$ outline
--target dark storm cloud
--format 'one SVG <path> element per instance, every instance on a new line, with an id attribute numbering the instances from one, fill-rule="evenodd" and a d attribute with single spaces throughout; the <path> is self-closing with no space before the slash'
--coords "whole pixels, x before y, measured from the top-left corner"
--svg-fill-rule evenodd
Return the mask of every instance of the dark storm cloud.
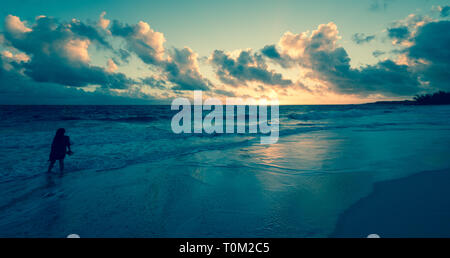
<path id="1" fill-rule="evenodd" d="M 293 84 L 291 80 L 283 79 L 282 75 L 269 69 L 262 56 L 258 54 L 254 54 L 249 51 L 241 51 L 238 57 L 234 58 L 223 51 L 219 50 L 215 50 L 211 58 L 212 63 L 216 68 L 216 73 L 221 81 L 226 84 L 237 86 L 241 84 L 245 85 L 248 81 L 256 81 L 271 85 L 276 85 L 285 86 Z"/>
<path id="2" fill-rule="evenodd" d="M 25 27 L 18 17 L 9 15 L 5 21 L 5 28 L 4 37 L 7 45 L 11 46 L 31 57 L 29 61 L 21 63 L 20 69 L 23 69 L 23 73 L 37 82 L 45 82 L 80 87 L 94 84 L 109 88 L 123 89 L 128 87 L 135 82 L 128 78 L 123 74 L 119 73 L 109 73 L 103 68 L 89 64 L 89 57 L 87 49 L 91 41 L 96 41 L 101 42 L 100 34 L 96 34 L 86 26 L 82 26 L 80 22 L 70 23 L 72 24 L 61 23 L 54 19 L 46 17 L 40 17 L 33 26 L 29 28 Z M 71 31 L 74 24 L 78 24 L 75 31 Z"/>
<path id="3" fill-rule="evenodd" d="M 360 44 L 367 43 L 375 39 L 375 36 L 373 35 L 369 35 L 367 36 L 363 33 L 357 33 L 352 36 L 352 39 L 356 44 Z"/>

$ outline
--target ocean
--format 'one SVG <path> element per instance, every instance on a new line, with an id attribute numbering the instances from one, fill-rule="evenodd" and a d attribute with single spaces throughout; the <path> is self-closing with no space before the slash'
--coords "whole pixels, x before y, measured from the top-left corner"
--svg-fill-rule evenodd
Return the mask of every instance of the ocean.
<path id="1" fill-rule="evenodd" d="M 175 112 L 167 106 L 0 106 L 0 236 L 29 236 L 62 237 L 73 232 L 88 237 L 106 236 L 149 237 L 329 237 L 335 229 L 341 214 L 354 204 L 371 193 L 375 183 L 403 178 L 425 171 L 450 171 L 450 106 L 371 105 L 280 106 L 279 124 L 279 140 L 276 144 L 260 145 L 260 134 L 174 134 L 171 129 L 171 120 Z M 64 175 L 58 175 L 58 163 L 50 176 L 46 173 L 51 142 L 56 129 L 65 128 L 75 154 L 66 158 Z M 362 237 L 376 232 L 360 232 Z"/>

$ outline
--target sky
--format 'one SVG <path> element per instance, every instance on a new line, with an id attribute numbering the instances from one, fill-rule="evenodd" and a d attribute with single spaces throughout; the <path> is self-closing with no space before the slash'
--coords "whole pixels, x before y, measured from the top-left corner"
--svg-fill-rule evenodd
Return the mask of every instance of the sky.
<path id="1" fill-rule="evenodd" d="M 224 99 L 228 97 L 262 99 L 278 99 L 281 104 L 351 104 L 385 100 L 409 99 L 415 95 L 450 89 L 450 40 L 449 1 L 417 0 L 340 0 L 293 1 L 245 0 L 209 1 L 205 0 L 127 1 L 47 1 L 26 0 L 2 2 L 0 29 L 0 104 L 165 104 L 177 97 L 192 97 L 194 90 L 202 90 L 204 96 Z"/>

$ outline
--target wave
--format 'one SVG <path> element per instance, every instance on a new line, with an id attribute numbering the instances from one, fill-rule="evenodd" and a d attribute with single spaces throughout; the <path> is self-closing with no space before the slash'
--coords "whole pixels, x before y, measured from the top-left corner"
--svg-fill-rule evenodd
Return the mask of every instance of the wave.
<path id="1" fill-rule="evenodd" d="M 286 116 L 290 119 L 304 121 L 312 121 L 332 119 L 341 118 L 352 118 L 365 116 L 372 115 L 381 114 L 384 112 L 359 109 L 350 109 L 346 110 L 340 110 L 318 111 L 312 111 L 297 113 L 291 113 Z"/>
<path id="2" fill-rule="evenodd" d="M 143 122 L 151 122 L 160 119 L 159 117 L 149 116 L 142 116 L 140 117 L 128 117 L 114 118 L 110 118 L 96 119 L 102 121 L 123 122 L 138 122 L 136 123 Z"/>

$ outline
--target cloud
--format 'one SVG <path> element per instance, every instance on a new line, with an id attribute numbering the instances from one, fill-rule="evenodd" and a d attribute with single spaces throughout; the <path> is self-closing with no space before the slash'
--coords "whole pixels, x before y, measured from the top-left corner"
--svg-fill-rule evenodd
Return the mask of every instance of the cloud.
<path id="1" fill-rule="evenodd" d="M 63 49 L 69 60 L 76 62 L 86 63 L 90 63 L 90 58 L 88 52 L 88 48 L 90 44 L 90 40 L 86 39 L 85 40 L 77 39 L 70 39 L 63 45 Z"/>
<path id="2" fill-rule="evenodd" d="M 112 59 L 108 59 L 107 64 L 107 69 L 106 69 L 109 73 L 113 73 L 113 72 L 117 71 L 118 68 L 116 64 Z"/>
<path id="3" fill-rule="evenodd" d="M 395 40 L 400 43 L 405 40 L 409 39 L 410 35 L 410 31 L 409 31 L 408 27 L 404 26 L 400 26 L 400 27 L 393 28 L 389 28 L 387 29 L 388 37 Z"/>
<path id="4" fill-rule="evenodd" d="M 143 62 L 149 64 L 156 65 L 163 61 L 164 59 L 165 48 L 164 47 L 165 38 L 163 34 L 152 29 L 148 23 L 141 21 L 137 24 L 133 25 L 124 24 L 116 20 L 114 20 L 111 26 L 110 30 L 113 36 L 121 37 L 126 40 L 128 51 L 135 53 Z"/>
<path id="5" fill-rule="evenodd" d="M 331 22 L 327 24 L 322 24 L 318 26 L 317 30 L 314 30 L 309 36 L 309 32 L 305 32 L 297 34 L 293 34 L 292 32 L 286 32 L 279 41 L 279 45 L 282 49 L 282 53 L 290 57 L 290 58 L 299 60 L 302 58 L 307 57 L 310 53 L 335 48 L 338 40 L 340 39 L 338 30 L 337 25 Z"/>
<path id="6" fill-rule="evenodd" d="M 261 50 L 262 54 L 263 54 L 268 57 L 274 59 L 281 59 L 281 56 L 277 49 L 275 45 L 267 45 Z"/>
<path id="7" fill-rule="evenodd" d="M 23 53 L 20 53 L 14 54 L 11 52 L 7 50 L 6 50 L 2 52 L 1 56 L 10 62 L 12 62 L 12 61 L 16 63 L 27 62 L 30 60 L 30 57 L 27 55 Z"/>
<path id="8" fill-rule="evenodd" d="M 128 63 L 129 59 L 131 55 L 128 51 L 123 49 L 120 49 L 116 51 L 116 55 L 119 57 L 122 62 Z"/>
<path id="9" fill-rule="evenodd" d="M 450 5 L 445 5 L 447 6 L 439 6 L 438 9 L 440 13 L 440 16 L 443 17 L 447 17 L 450 13 Z"/>
<path id="10" fill-rule="evenodd" d="M 407 66 L 403 65 L 398 65 L 390 60 L 383 61 L 376 64 L 355 69 L 350 67 L 350 59 L 347 53 L 343 48 L 340 47 L 330 51 L 321 51 L 313 53 L 311 57 L 312 68 L 315 72 L 312 76 L 327 82 L 338 93 L 366 95 L 379 93 L 388 96 L 407 96 L 417 93 L 419 89 L 419 84 L 416 77 L 409 70 Z"/>
<path id="11" fill-rule="evenodd" d="M 417 34 L 413 39 L 414 45 L 408 48 L 408 52 L 409 56 L 416 59 L 423 58 L 430 62 L 437 63 L 450 63 L 450 50 L 448 47 L 450 44 L 450 35 L 448 32 L 450 28 L 450 21 L 435 21 L 427 24 L 419 28 Z"/>
<path id="12" fill-rule="evenodd" d="M 281 74 L 269 69 L 261 54 L 253 53 L 249 50 L 242 50 L 235 58 L 230 54 L 220 50 L 215 50 L 210 58 L 211 63 L 215 66 L 217 76 L 223 83 L 234 86 L 244 85 L 248 82 L 253 81 L 259 82 L 270 85 L 276 85 L 283 86 L 292 85 L 292 80 L 283 79 Z"/>
<path id="13" fill-rule="evenodd" d="M 428 23 L 420 27 L 412 40 L 413 45 L 405 49 L 405 52 L 409 58 L 417 64 L 417 68 L 422 78 L 421 79 L 429 82 L 431 86 L 439 89 L 450 90 L 450 50 L 448 47 L 450 44 L 450 34 L 447 32 L 450 31 L 450 21 L 437 21 Z"/>
<path id="14" fill-rule="evenodd" d="M 146 22 L 140 22 L 135 25 L 125 25 L 115 21 L 111 24 L 104 17 L 105 13 L 101 13 L 99 24 L 88 24 L 75 19 L 65 23 L 49 17 L 41 16 L 36 19 L 35 23 L 29 26 L 18 17 L 10 15 L 5 18 L 5 29 L 1 37 L 3 45 L 15 52 L 4 51 L 2 57 L 2 70 L 2 74 L 8 74 L 8 78 L 17 77 L 23 82 L 45 85 L 56 85 L 80 87 L 99 85 L 106 89 L 119 89 L 139 96 L 136 87 L 145 85 L 163 90 L 208 90 L 214 85 L 201 75 L 197 61 L 197 54 L 189 48 L 173 48 L 166 50 L 163 45 L 165 41 L 163 34 L 153 30 Z M 159 80 L 150 76 L 142 79 L 129 79 L 125 74 L 117 72 L 119 62 L 128 62 L 131 52 L 137 55 L 142 61 L 159 69 Z M 101 46 L 115 56 L 107 59 L 106 68 L 92 65 L 89 50 L 92 45 Z M 110 37 L 123 38 L 126 44 L 126 49 L 114 49 L 109 41 Z M 6 85 L 6 77 L 2 76 L 1 83 Z M 110 24 L 111 32 L 107 30 Z"/>
<path id="15" fill-rule="evenodd" d="M 27 27 L 26 27 L 25 23 L 21 21 L 19 17 L 11 15 L 8 15 L 5 20 L 5 26 L 9 32 L 9 33 L 13 34 L 20 35 L 24 33 L 30 32 L 33 30 Z"/>
<path id="16" fill-rule="evenodd" d="M 356 44 L 360 44 L 367 43 L 375 39 L 375 35 L 367 35 L 367 36 L 363 33 L 357 33 L 352 36 L 352 39 Z"/>
<path id="17" fill-rule="evenodd" d="M 338 93 L 366 95 L 375 93 L 387 96 L 410 96 L 424 90 L 435 89 L 449 90 L 450 70 L 450 52 L 448 48 L 450 44 L 450 21 L 432 21 L 427 17 L 411 15 L 404 20 L 396 23 L 397 27 L 391 28 L 387 31 L 389 37 L 394 39 L 394 44 L 401 43 L 401 48 L 397 50 L 401 57 L 405 56 L 406 62 L 399 62 L 388 59 L 375 64 L 354 68 L 350 67 L 350 58 L 345 50 L 336 43 L 336 33 L 323 34 L 328 40 L 321 37 L 323 43 L 312 46 L 313 39 L 321 29 L 313 32 L 309 37 L 303 34 L 292 35 L 288 34 L 290 38 L 297 39 L 282 47 L 287 59 L 298 59 L 298 64 L 309 68 L 313 71 L 308 76 L 322 81 Z M 325 31 L 331 31 L 335 29 L 333 25 L 326 25 L 330 28 Z M 374 55 L 380 55 L 384 52 L 374 52 Z"/>
<path id="18" fill-rule="evenodd" d="M 45 17 L 39 17 L 31 28 L 24 27 L 24 23 L 16 16 L 8 15 L 5 21 L 5 30 L 3 34 L 7 45 L 31 57 L 28 61 L 16 65 L 18 69 L 22 71 L 24 75 L 28 76 L 37 82 L 45 82 L 80 87 L 91 85 L 100 85 L 107 88 L 125 89 L 135 82 L 131 79 L 127 78 L 123 73 L 110 73 L 101 67 L 95 66 L 90 64 L 90 57 L 88 52 L 88 48 L 93 41 L 100 42 L 99 38 L 99 34 L 94 34 L 92 30 L 85 30 L 90 26 L 84 25 L 78 21 L 73 21 L 70 23 L 59 23 L 56 19 Z"/>
<path id="19" fill-rule="evenodd" d="M 261 50 L 261 54 L 266 57 L 274 61 L 280 65 L 284 68 L 288 68 L 292 67 L 293 63 L 292 60 L 289 59 L 285 57 L 282 57 L 281 54 L 277 48 L 276 45 L 267 45 Z"/>
<path id="20" fill-rule="evenodd" d="M 337 26 L 333 23 L 319 25 L 318 28 L 310 33 L 303 33 L 295 34 L 288 32 L 283 35 L 278 44 L 280 51 L 281 59 L 288 60 L 287 62 L 295 62 L 297 65 L 311 70 L 307 77 L 321 82 L 326 85 L 332 90 L 339 93 L 350 94 L 356 94 L 365 96 L 372 94 L 383 94 L 387 96 L 405 95 L 415 94 L 420 88 L 416 77 L 410 72 L 409 67 L 402 65 L 398 65 L 390 59 L 373 65 L 364 66 L 359 68 L 352 68 L 350 64 L 350 58 L 344 48 L 339 46 L 338 41 L 340 39 Z"/>
<path id="21" fill-rule="evenodd" d="M 385 52 L 380 50 L 376 50 L 372 52 L 372 55 L 377 58 L 378 57 L 382 56 L 383 55 L 387 53 Z"/>
<path id="22" fill-rule="evenodd" d="M 350 56 L 340 43 L 340 37 L 337 25 L 332 22 L 320 25 L 310 32 L 293 33 L 287 30 L 276 44 L 267 44 L 260 50 L 238 50 L 231 53 L 216 49 L 202 65 L 211 65 L 221 84 L 215 85 L 201 73 L 198 54 L 189 47 L 166 47 L 164 34 L 155 30 L 147 23 L 142 21 L 136 24 L 129 24 L 106 20 L 104 11 L 97 22 L 84 22 L 74 19 L 67 22 L 39 15 L 34 22 L 23 21 L 18 17 L 9 14 L 5 19 L 4 30 L 0 35 L 0 43 L 2 48 L 0 68 L 0 92 L 16 96 L 20 95 L 37 97 L 43 95 L 65 97 L 71 94 L 81 98 L 85 96 L 90 99 L 107 99 L 107 96 L 151 99 L 150 92 L 160 96 L 178 94 L 182 91 L 199 90 L 209 91 L 213 95 L 232 96 L 253 92 L 262 94 L 275 88 L 285 92 L 303 90 L 312 93 L 328 90 L 338 94 L 400 96 L 411 96 L 424 90 L 437 89 L 449 90 L 450 70 L 449 35 L 450 21 L 437 20 L 417 15 L 410 15 L 404 19 L 390 24 L 385 32 L 395 46 L 395 50 L 377 50 L 372 53 L 375 58 L 388 53 L 394 57 L 385 58 L 374 64 L 356 67 L 351 65 Z M 141 69 L 136 78 L 130 78 L 122 72 L 124 63 L 133 62 L 139 58 L 149 70 Z M 355 43 L 361 44 L 373 41 L 376 36 L 357 33 L 351 38 Z M 229 91 L 230 87 L 248 86 L 245 92 Z M 287 70 L 300 77 L 290 80 L 282 73 Z M 89 95 L 79 87 L 88 87 L 96 92 Z M 95 60 L 100 53 L 106 59 Z M 280 64 L 275 70 L 270 66 Z"/>
<path id="23" fill-rule="evenodd" d="M 73 33 L 82 38 L 85 38 L 91 40 L 89 41 L 94 41 L 105 47 L 109 49 L 113 49 L 109 43 L 106 38 L 106 32 L 102 30 L 100 30 L 97 26 L 89 24 L 84 23 L 73 18 L 72 22 L 67 25 L 67 26 Z"/>
<path id="24" fill-rule="evenodd" d="M 125 94 L 119 94 L 103 88 L 99 88 L 92 92 L 86 92 L 80 88 L 63 86 L 55 83 L 47 82 L 37 82 L 27 76 L 25 76 L 18 70 L 13 67 L 7 65 L 5 70 L 5 64 L 10 64 L 14 65 L 16 55 L 5 53 L 0 56 L 0 103 L 5 104 L 62 104 L 67 105 L 100 104 L 158 104 L 165 103 L 164 100 L 159 100 L 151 96 L 142 96 L 138 99 L 133 97 L 130 97 Z"/>
<path id="25" fill-rule="evenodd" d="M 331 23 L 319 25 L 317 29 L 311 32 L 304 32 L 296 34 L 289 31 L 283 34 L 278 43 L 277 46 L 272 45 L 266 46 L 277 52 L 278 57 L 275 58 L 263 52 L 264 56 L 271 59 L 279 64 L 284 68 L 288 68 L 296 66 L 310 67 L 311 65 L 309 61 L 311 53 L 318 51 L 329 49 L 335 49 L 338 40 L 340 39 L 336 24 L 329 22 Z"/>
<path id="26" fill-rule="evenodd" d="M 168 50 L 164 47 L 165 38 L 163 33 L 152 30 L 148 23 L 141 21 L 135 25 L 123 24 L 117 21 L 113 21 L 111 28 L 112 35 L 123 38 L 127 43 L 128 51 L 135 53 L 144 63 L 155 66 L 161 70 L 165 79 L 174 84 L 172 90 L 210 90 L 211 82 L 202 76 L 199 70 L 197 60 L 198 56 L 194 51 L 187 47 L 181 49 L 175 48 Z"/>
<path id="27" fill-rule="evenodd" d="M 400 45 L 407 46 L 411 45 L 411 39 L 415 36 L 417 29 L 423 26 L 428 23 L 433 21 L 432 19 L 426 16 L 417 15 L 413 14 L 409 14 L 405 19 L 394 22 L 393 25 L 387 28 L 387 34 L 388 38 L 392 39 L 394 45 Z"/>
<path id="28" fill-rule="evenodd" d="M 233 92 L 221 89 L 214 89 L 213 92 L 219 95 L 225 96 L 228 97 L 236 97 L 236 94 Z"/>
<path id="29" fill-rule="evenodd" d="M 446 46 L 450 45 L 450 36 L 447 32 L 450 28 L 450 21 L 431 21 L 426 17 L 411 15 L 404 20 L 397 23 L 397 27 L 387 29 L 388 36 L 394 40 L 394 44 L 401 44 L 401 48 L 396 51 L 407 58 L 406 62 L 399 62 L 388 59 L 375 64 L 354 68 L 350 67 L 350 59 L 345 49 L 339 46 L 325 48 L 319 51 L 305 51 L 302 56 L 309 60 L 300 62 L 307 65 L 314 71 L 310 76 L 317 78 L 332 86 L 331 88 L 340 93 L 365 95 L 375 93 L 382 94 L 386 96 L 409 96 L 428 89 L 450 89 L 448 82 L 450 78 L 450 52 Z M 374 56 L 384 54 L 383 52 L 374 52 Z M 307 37 L 302 40 L 308 42 Z"/>
<path id="30" fill-rule="evenodd" d="M 105 10 L 104 12 L 102 12 L 99 18 L 98 25 L 100 27 L 105 30 L 107 30 L 108 25 L 109 27 L 110 21 L 110 20 L 104 18 L 104 17 L 106 14 Z"/>
<path id="31" fill-rule="evenodd" d="M 200 73 L 197 60 L 198 56 L 196 53 L 189 48 L 186 47 L 182 49 L 173 48 L 170 56 L 164 64 L 164 71 L 165 71 L 167 80 L 168 80 L 176 85 L 171 89 L 178 90 L 209 90 L 212 85 L 210 81 L 204 78 Z"/>
<path id="32" fill-rule="evenodd" d="M 159 79 L 149 76 L 151 77 L 147 77 L 141 78 L 141 81 L 144 86 L 145 85 L 150 86 L 150 87 L 162 90 L 166 90 L 168 88 L 166 80 Z"/>

